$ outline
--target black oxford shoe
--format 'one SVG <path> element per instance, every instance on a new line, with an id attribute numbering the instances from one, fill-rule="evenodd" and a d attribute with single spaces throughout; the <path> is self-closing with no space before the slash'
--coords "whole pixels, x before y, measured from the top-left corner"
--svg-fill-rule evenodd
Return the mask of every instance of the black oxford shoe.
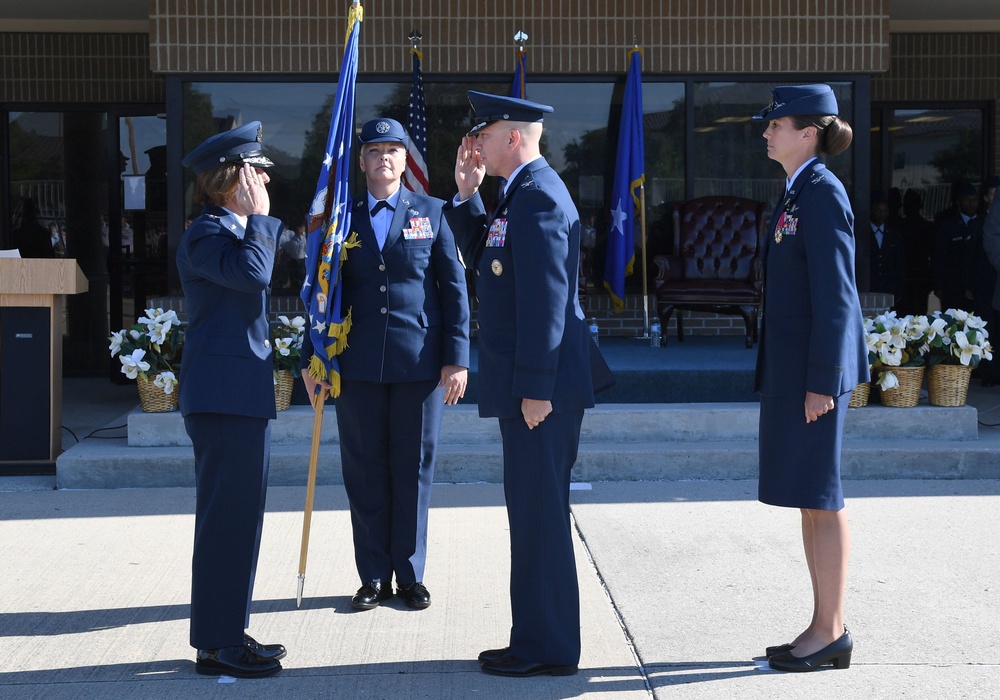
<path id="1" fill-rule="evenodd" d="M 277 660 L 259 657 L 247 644 L 233 647 L 226 647 L 214 650 L 199 650 L 197 654 L 196 667 L 196 673 L 207 675 L 226 675 L 238 678 L 258 678 L 273 675 L 283 668 Z"/>
<path id="2" fill-rule="evenodd" d="M 578 671 L 578 665 L 558 665 L 533 662 L 524 660 L 511 656 L 507 656 L 495 661 L 486 661 L 481 664 L 481 670 L 486 673 L 492 675 L 512 677 L 525 677 L 541 675 L 564 676 L 575 675 Z"/>
<path id="3" fill-rule="evenodd" d="M 258 656 L 263 659 L 279 660 L 285 657 L 287 653 L 286 648 L 280 644 L 261 644 L 249 635 L 244 633 L 244 645 L 248 647 Z"/>
<path id="4" fill-rule="evenodd" d="M 361 587 L 353 597 L 351 602 L 352 606 L 355 610 L 368 610 L 376 608 L 380 603 L 392 597 L 393 593 L 390 583 L 383 584 L 379 582 L 368 582 Z"/>
<path id="5" fill-rule="evenodd" d="M 405 602 L 408 607 L 415 609 L 424 609 L 430 606 L 431 602 L 430 594 L 426 587 L 420 582 L 416 582 L 407 586 L 401 587 L 397 587 L 397 593 Z"/>
<path id="6" fill-rule="evenodd" d="M 506 647 L 501 649 L 492 649 L 481 652 L 478 657 L 478 661 L 481 663 L 486 662 L 493 662 L 501 660 L 510 655 L 510 647 Z"/>

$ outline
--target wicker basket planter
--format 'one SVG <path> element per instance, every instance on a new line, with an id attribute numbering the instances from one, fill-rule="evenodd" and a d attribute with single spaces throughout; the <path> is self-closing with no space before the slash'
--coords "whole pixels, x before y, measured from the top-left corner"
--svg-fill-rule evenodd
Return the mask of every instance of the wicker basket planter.
<path id="1" fill-rule="evenodd" d="M 275 370 L 275 377 L 276 380 L 274 385 L 276 410 L 281 411 L 288 410 L 290 406 L 292 393 L 294 386 L 294 376 L 290 370 Z"/>
<path id="2" fill-rule="evenodd" d="M 916 406 L 919 400 L 921 387 L 923 382 L 924 367 L 893 367 L 889 369 L 897 376 L 899 387 L 887 390 L 881 390 L 882 402 L 884 406 L 903 408 Z"/>
<path id="3" fill-rule="evenodd" d="M 849 403 L 849 408 L 858 408 L 867 406 L 869 401 L 871 387 L 871 383 L 867 383 L 858 384 L 852 391 Z"/>
<path id="4" fill-rule="evenodd" d="M 165 393 L 162 389 L 154 384 L 156 373 L 144 378 L 141 374 L 137 377 L 136 382 L 140 398 L 141 409 L 145 412 L 170 412 L 178 409 L 178 394 L 177 387 L 169 394 Z"/>
<path id="5" fill-rule="evenodd" d="M 971 374 L 973 367 L 964 365 L 936 364 L 928 368 L 928 399 L 930 404 L 935 406 L 954 407 L 964 406 L 966 402 Z"/>

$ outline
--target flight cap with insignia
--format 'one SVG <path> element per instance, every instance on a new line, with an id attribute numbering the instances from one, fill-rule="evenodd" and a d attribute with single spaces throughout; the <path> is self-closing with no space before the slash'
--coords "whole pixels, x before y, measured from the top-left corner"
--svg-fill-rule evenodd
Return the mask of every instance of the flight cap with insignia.
<path id="1" fill-rule="evenodd" d="M 770 120 L 788 116 L 819 115 L 838 115 L 838 105 L 832 88 L 825 84 L 812 84 L 808 85 L 775 87 L 772 92 L 771 103 L 751 119 L 756 120 Z"/>
<path id="2" fill-rule="evenodd" d="M 487 126 L 498 121 L 504 120 L 522 122 L 542 122 L 545 114 L 554 112 L 553 107 L 523 99 L 468 90 L 467 95 L 474 110 L 473 125 L 467 135 L 474 135 Z"/>
<path id="3" fill-rule="evenodd" d="M 273 162 L 263 154 L 261 149 L 262 137 L 262 124 L 257 120 L 210 137 L 184 157 L 181 164 L 185 167 L 192 167 L 197 174 L 228 162 L 238 164 L 248 163 L 255 167 L 266 168 L 273 167 Z"/>

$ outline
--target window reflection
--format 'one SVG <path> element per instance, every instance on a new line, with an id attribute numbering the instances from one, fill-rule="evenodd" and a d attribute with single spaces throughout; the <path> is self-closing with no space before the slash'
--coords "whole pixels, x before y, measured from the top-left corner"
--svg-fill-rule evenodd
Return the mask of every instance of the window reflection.
<path id="1" fill-rule="evenodd" d="M 784 174 L 779 164 L 767 158 L 763 134 L 766 123 L 750 120 L 769 101 L 771 92 L 780 83 L 766 82 L 705 82 L 694 84 L 694 196 L 727 195 L 744 197 L 768 203 L 774 203 L 784 187 Z M 824 161 L 842 181 L 849 192 L 853 189 L 853 149 L 837 156 L 824 156 Z M 835 92 L 841 116 L 854 126 L 852 87 L 850 83 L 829 83 Z"/>
<path id="2" fill-rule="evenodd" d="M 191 83 L 184 85 L 184 153 L 190 151 L 210 135 L 248 121 L 261 120 L 264 131 L 264 151 L 275 163 L 270 186 L 272 214 L 292 230 L 303 220 L 313 194 L 329 126 L 334 87 L 331 83 Z M 593 259 L 595 250 L 603 247 L 608 216 L 605 200 L 613 172 L 617 131 L 609 138 L 609 122 L 616 126 L 621 107 L 621 86 L 611 82 L 589 83 L 533 83 L 528 87 L 528 97 L 554 105 L 555 113 L 547 120 L 542 152 L 564 179 L 590 232 L 585 239 L 585 269 L 603 271 L 603 257 L 598 266 Z M 644 86 L 648 226 L 661 221 L 672 203 L 684 195 L 684 85 L 677 83 L 650 83 Z M 478 82 L 439 82 L 425 76 L 429 151 L 427 162 L 432 195 L 445 199 L 454 196 L 453 170 L 456 147 L 470 126 L 472 113 L 466 92 L 471 89 L 506 91 L 506 86 L 486 86 Z M 410 80 L 358 84 L 356 90 L 356 125 L 382 115 L 405 123 L 410 87 Z M 191 203 L 193 174 L 185 171 L 185 217 L 197 216 L 199 209 Z M 273 285 L 275 290 L 296 293 L 295 281 L 286 278 L 279 263 Z M 352 191 L 363 192 L 364 179 L 355 167 Z M 498 183 L 487 181 L 482 189 L 487 200 L 497 191 Z M 602 283 L 591 274 L 591 283 Z"/>
<path id="3" fill-rule="evenodd" d="M 951 206 L 951 190 L 953 183 L 963 182 L 978 185 L 982 177 L 984 146 L 982 111 L 977 109 L 957 110 L 929 109 L 898 109 L 891 112 L 888 130 L 892 186 L 903 192 L 911 189 L 923 193 L 921 214 L 929 219 Z"/>

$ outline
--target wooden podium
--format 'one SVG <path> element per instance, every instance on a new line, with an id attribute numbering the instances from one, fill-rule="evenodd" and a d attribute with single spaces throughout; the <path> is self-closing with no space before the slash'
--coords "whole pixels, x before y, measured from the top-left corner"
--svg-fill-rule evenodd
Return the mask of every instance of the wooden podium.
<path id="1" fill-rule="evenodd" d="M 61 451 L 62 399 L 62 295 L 87 292 L 88 281 L 74 259 L 0 258 L 0 468 L 7 473 L 38 473 L 38 469 L 51 468 Z"/>

